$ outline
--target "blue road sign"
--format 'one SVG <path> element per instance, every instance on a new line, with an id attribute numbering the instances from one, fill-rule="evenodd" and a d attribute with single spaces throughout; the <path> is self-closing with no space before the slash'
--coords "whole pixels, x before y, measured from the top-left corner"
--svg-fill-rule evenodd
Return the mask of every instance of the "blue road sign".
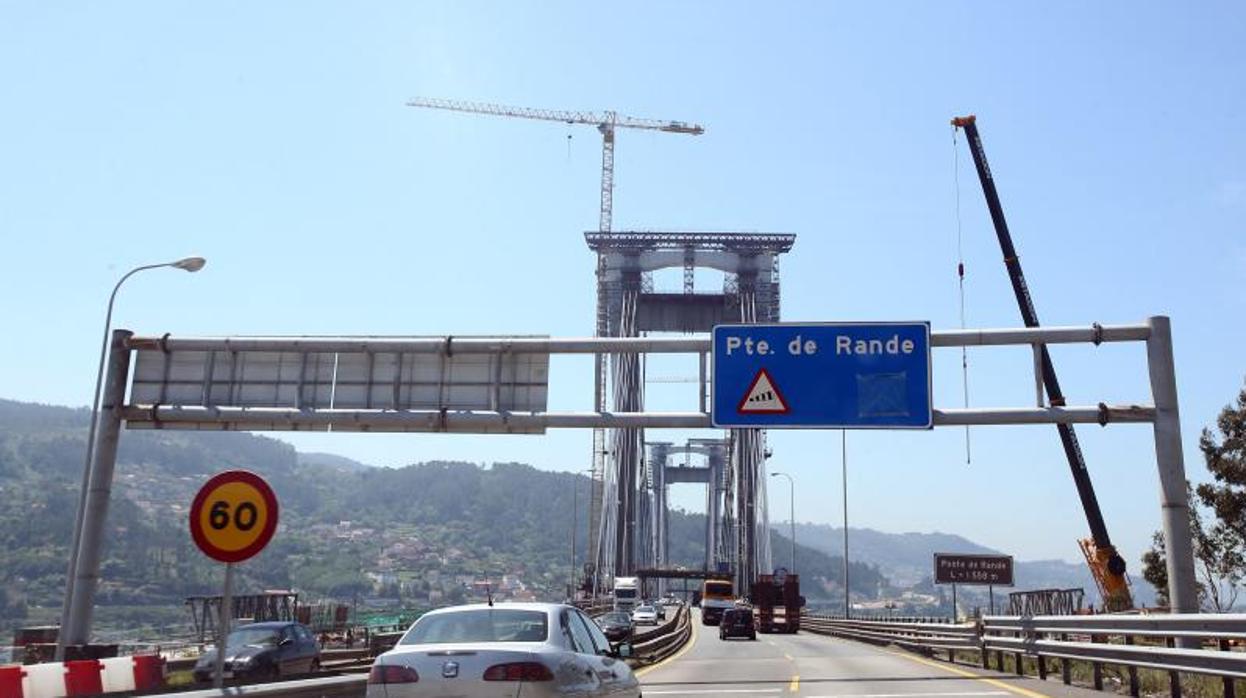
<path id="1" fill-rule="evenodd" d="M 930 329 L 928 322 L 854 323 L 719 325 L 713 329 L 711 422 L 717 427 L 926 429 L 932 427 Z"/>

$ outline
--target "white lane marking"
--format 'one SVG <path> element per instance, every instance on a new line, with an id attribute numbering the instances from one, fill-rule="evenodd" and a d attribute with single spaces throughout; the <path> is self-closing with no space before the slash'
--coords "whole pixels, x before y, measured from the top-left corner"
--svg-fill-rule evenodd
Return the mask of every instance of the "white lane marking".
<path id="1" fill-rule="evenodd" d="M 1006 691 L 984 691 L 982 692 L 940 692 L 868 694 L 835 694 L 810 696 L 806 698 L 955 698 L 985 696 L 999 696 L 1010 695 Z"/>
<path id="2" fill-rule="evenodd" d="M 710 694 L 714 695 L 727 694 L 767 694 L 780 693 L 783 689 L 773 688 L 775 689 L 717 689 L 695 690 L 661 691 L 645 691 L 645 695 L 695 695 Z"/>

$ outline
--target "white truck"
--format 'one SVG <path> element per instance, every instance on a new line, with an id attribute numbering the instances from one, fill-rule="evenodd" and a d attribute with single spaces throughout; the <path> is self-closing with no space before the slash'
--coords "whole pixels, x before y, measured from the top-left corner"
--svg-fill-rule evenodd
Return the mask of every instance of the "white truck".
<path id="1" fill-rule="evenodd" d="M 614 577 L 614 610 L 619 611 L 631 612 L 640 603 L 640 581 L 638 577 Z"/>

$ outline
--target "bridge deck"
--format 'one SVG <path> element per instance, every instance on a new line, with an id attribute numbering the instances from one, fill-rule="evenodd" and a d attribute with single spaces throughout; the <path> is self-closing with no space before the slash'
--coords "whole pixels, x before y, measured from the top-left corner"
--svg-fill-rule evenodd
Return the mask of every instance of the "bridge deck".
<path id="1" fill-rule="evenodd" d="M 695 634 L 691 645 L 668 662 L 638 671 L 645 696 L 695 697 L 700 696 L 729 696 L 733 698 L 794 696 L 836 698 L 1102 698 L 1102 693 L 1029 677 L 1018 677 L 973 667 L 926 659 L 903 651 L 807 633 L 792 635 L 759 635 L 757 642 L 742 640 L 719 641 L 716 626 L 701 626 L 698 614 L 694 618 Z"/>

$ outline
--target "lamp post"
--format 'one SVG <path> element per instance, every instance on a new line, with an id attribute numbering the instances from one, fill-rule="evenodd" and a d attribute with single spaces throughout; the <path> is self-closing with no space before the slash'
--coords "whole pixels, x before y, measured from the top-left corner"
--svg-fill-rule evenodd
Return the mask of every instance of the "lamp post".
<path id="1" fill-rule="evenodd" d="M 846 430 L 841 430 L 841 454 L 843 497 L 843 532 L 844 544 L 843 567 L 843 583 L 845 595 L 845 619 L 850 619 L 849 562 L 848 537 L 848 504 L 847 481 L 846 436 Z"/>
<path id="2" fill-rule="evenodd" d="M 791 566 L 791 572 L 796 574 L 796 540 L 794 514 L 794 480 L 787 472 L 771 472 L 771 477 L 781 476 L 786 478 L 789 482 L 790 500 L 790 511 Z"/>
<path id="3" fill-rule="evenodd" d="M 135 267 L 122 276 L 113 288 L 109 298 L 97 370 L 97 377 L 91 409 L 92 409 L 84 465 L 69 562 L 56 654 L 57 660 L 63 660 L 66 641 L 66 632 L 71 621 L 70 612 L 75 591 L 75 585 L 88 491 L 94 453 L 99 414 L 99 403 L 113 310 L 116 297 L 122 285 L 132 276 L 142 271 L 165 267 L 177 268 L 193 273 L 203 268 L 207 261 L 202 257 L 187 257 L 176 261 Z"/>
<path id="4" fill-rule="evenodd" d="M 581 473 L 589 473 L 591 478 L 592 469 L 586 469 L 572 472 L 572 477 L 573 504 L 572 511 L 571 539 L 570 580 L 570 599 L 573 603 L 575 599 L 576 587 L 575 583 L 576 577 L 576 536 L 578 525 L 578 478 Z"/>

